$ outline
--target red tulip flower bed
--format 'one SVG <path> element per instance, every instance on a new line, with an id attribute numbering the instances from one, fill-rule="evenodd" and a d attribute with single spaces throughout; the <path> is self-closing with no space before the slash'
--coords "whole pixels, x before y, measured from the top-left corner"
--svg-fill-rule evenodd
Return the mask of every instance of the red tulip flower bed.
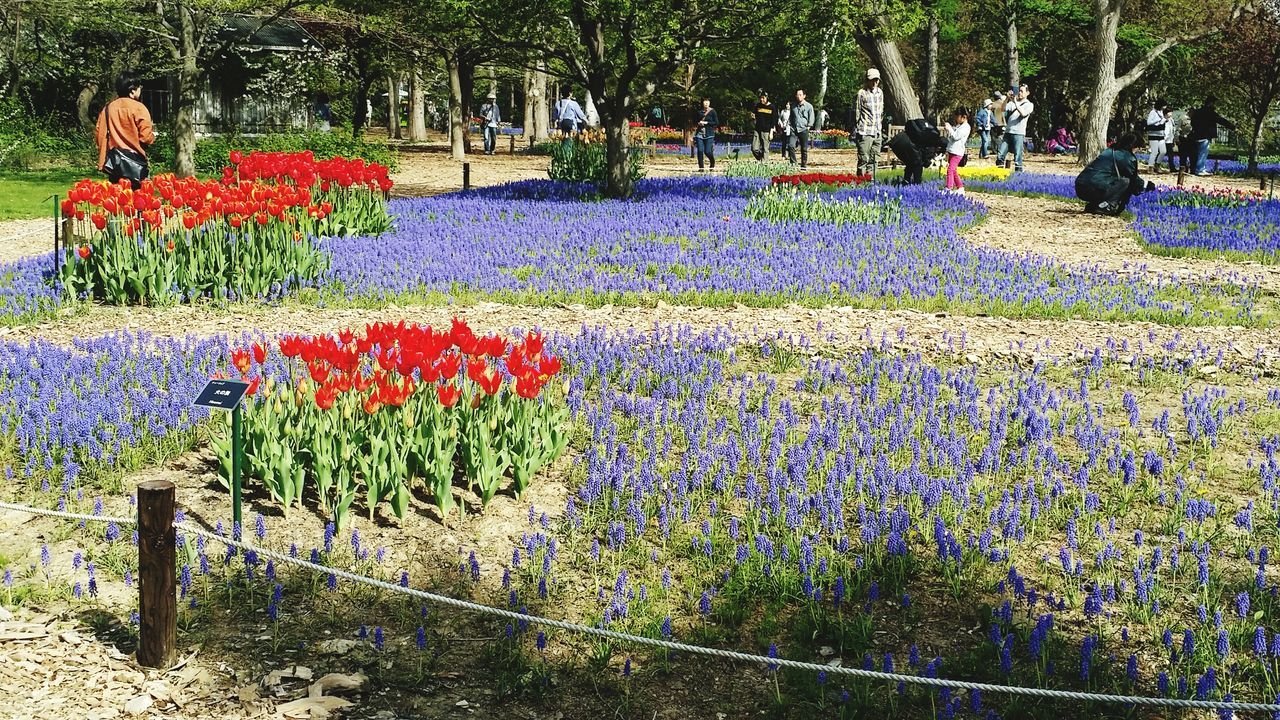
<path id="1" fill-rule="evenodd" d="M 314 161 L 309 154 L 256 153 L 239 159 L 252 169 L 239 175 L 229 169 L 219 181 L 161 175 L 142 182 L 139 190 L 85 178 L 69 190 L 61 208 L 64 217 L 73 218 L 75 243 L 68 248 L 60 279 L 69 293 L 115 304 L 164 304 L 203 297 L 259 297 L 276 295 L 321 275 L 329 266 L 328 256 L 318 248 L 314 238 L 337 234 L 381 232 L 389 228 L 383 187 L 390 187 L 385 168 L 355 160 Z"/>
<path id="2" fill-rule="evenodd" d="M 275 348 L 260 343 L 232 351 L 233 374 L 253 383 L 245 414 L 245 466 L 251 481 L 260 483 L 285 511 L 311 497 L 341 527 L 354 501 L 362 499 L 371 519 L 377 506 L 386 500 L 397 517 L 404 517 L 415 485 L 430 495 L 444 518 L 455 506 L 453 487 L 457 467 L 483 504 L 487 504 L 508 480 L 516 497 L 527 489 L 537 471 L 560 454 L 567 443 L 566 408 L 547 394 L 550 381 L 561 372 L 561 361 L 544 350 L 542 337 L 534 332 L 511 341 L 499 336 L 477 337 L 463 321 L 456 320 L 447 332 L 407 323 L 368 325 L 362 334 L 349 330 L 333 335 L 283 337 Z M 213 438 L 226 481 L 230 479 L 231 445 L 227 422 Z"/>
<path id="3" fill-rule="evenodd" d="M 772 185 L 789 185 L 799 187 L 810 187 L 814 189 L 834 189 L 847 186 L 856 186 L 870 182 L 873 178 L 869 175 L 859 175 L 848 173 L 824 173 L 817 172 L 810 173 L 776 176 L 772 178 Z"/>

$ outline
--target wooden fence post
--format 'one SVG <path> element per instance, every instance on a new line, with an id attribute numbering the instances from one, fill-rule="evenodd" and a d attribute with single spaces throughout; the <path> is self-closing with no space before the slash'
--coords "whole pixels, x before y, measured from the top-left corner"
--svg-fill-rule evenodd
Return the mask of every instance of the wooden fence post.
<path id="1" fill-rule="evenodd" d="M 139 557 L 140 628 L 137 658 L 140 665 L 155 668 L 167 668 L 173 663 L 176 649 L 176 630 L 177 608 L 175 569 L 176 535 L 174 524 L 176 501 L 176 489 L 172 482 L 160 480 L 140 482 L 137 489 L 139 537 L 138 541 Z"/>

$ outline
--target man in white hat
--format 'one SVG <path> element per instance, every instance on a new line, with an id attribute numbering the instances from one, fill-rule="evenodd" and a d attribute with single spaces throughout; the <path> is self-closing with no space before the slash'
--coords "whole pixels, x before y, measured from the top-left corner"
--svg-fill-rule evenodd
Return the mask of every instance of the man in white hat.
<path id="1" fill-rule="evenodd" d="M 496 149 L 496 139 L 501 119 L 496 94 L 491 92 L 487 95 L 486 102 L 480 107 L 483 126 L 484 154 L 493 155 Z"/>
<path id="2" fill-rule="evenodd" d="M 882 126 L 884 103 L 884 96 L 880 86 L 880 74 L 877 68 L 867 69 L 864 88 L 858 91 L 856 103 L 856 113 L 855 136 L 858 159 L 858 175 L 874 175 L 882 144 Z"/>
<path id="3" fill-rule="evenodd" d="M 979 158 L 985 159 L 992 150 L 991 141 L 991 133 L 993 122 L 993 113 L 991 109 L 993 99 L 987 98 L 976 114 L 974 124 L 979 136 Z"/>

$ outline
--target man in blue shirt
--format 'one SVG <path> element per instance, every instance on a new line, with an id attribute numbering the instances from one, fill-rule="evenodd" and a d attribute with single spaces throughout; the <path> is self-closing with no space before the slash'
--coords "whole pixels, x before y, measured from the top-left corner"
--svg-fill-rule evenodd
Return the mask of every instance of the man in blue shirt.
<path id="1" fill-rule="evenodd" d="M 993 115 L 991 108 L 993 100 L 989 98 L 984 100 L 982 108 L 977 111 L 975 118 L 975 128 L 978 133 L 980 142 L 979 149 L 979 158 L 985 159 L 991 151 L 991 133 L 993 122 Z"/>
<path id="2" fill-rule="evenodd" d="M 569 138 L 584 128 L 587 119 L 585 114 L 578 102 L 572 99 L 570 90 L 566 88 L 562 91 L 561 98 L 554 107 L 553 119 L 557 128 Z"/>

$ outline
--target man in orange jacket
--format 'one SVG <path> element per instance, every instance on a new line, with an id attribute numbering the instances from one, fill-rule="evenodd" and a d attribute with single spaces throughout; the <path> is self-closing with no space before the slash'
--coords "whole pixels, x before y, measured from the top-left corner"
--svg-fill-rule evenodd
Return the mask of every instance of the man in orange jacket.
<path id="1" fill-rule="evenodd" d="M 125 73 L 117 79 L 116 86 L 118 97 L 107 104 L 99 115 L 96 126 L 96 139 L 98 150 L 98 167 L 114 184 L 127 177 L 136 190 L 141 180 L 150 175 L 146 149 L 155 142 L 154 128 L 148 109 L 139 101 L 142 85 L 138 77 Z"/>

